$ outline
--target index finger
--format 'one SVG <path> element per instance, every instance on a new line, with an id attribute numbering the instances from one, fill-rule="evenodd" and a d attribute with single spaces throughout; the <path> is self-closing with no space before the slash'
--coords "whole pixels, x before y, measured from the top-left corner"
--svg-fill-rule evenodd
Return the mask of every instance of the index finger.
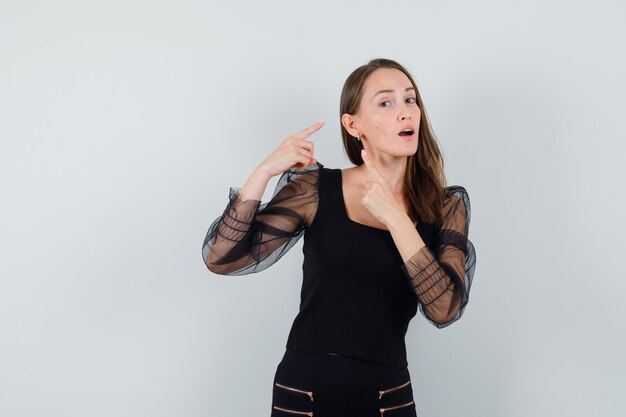
<path id="1" fill-rule="evenodd" d="M 323 126 L 324 122 L 325 121 L 321 120 L 319 121 L 313 125 L 293 135 L 294 138 L 303 139 L 307 137 L 319 129 Z"/>
<path id="2" fill-rule="evenodd" d="M 375 162 L 370 159 L 368 154 L 366 153 L 365 149 L 361 149 L 361 155 L 364 162 L 367 168 L 376 178 L 380 180 L 384 180 L 384 179 L 378 170 L 375 164 Z"/>

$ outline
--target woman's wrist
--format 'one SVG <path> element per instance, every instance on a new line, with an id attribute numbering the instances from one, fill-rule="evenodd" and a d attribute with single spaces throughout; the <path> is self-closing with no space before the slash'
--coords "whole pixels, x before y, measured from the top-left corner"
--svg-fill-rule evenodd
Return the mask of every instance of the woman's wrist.
<path id="1" fill-rule="evenodd" d="M 246 201 L 251 199 L 261 201 L 267 185 L 272 177 L 260 164 L 251 174 L 245 183 L 240 189 L 239 194 L 242 200 Z"/>
<path id="2" fill-rule="evenodd" d="M 395 230 L 403 229 L 410 225 L 410 226 L 414 226 L 413 223 L 407 213 L 402 212 L 401 210 L 390 215 L 387 222 L 385 223 L 390 231 Z"/>
<path id="3" fill-rule="evenodd" d="M 265 167 L 261 162 L 254 170 L 252 174 L 252 176 L 260 177 L 261 178 L 267 182 L 269 182 L 269 181 L 273 176 Z"/>

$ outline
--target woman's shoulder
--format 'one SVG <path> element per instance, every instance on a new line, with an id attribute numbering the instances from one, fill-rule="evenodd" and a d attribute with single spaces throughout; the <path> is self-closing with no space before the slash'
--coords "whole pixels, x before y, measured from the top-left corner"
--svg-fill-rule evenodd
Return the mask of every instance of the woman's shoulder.
<path id="1" fill-rule="evenodd" d="M 302 169 L 298 169 L 295 167 L 293 167 L 283 173 L 282 177 L 287 177 L 289 180 L 289 182 L 302 178 L 317 177 L 321 176 L 323 171 L 325 173 L 329 171 L 329 168 L 325 167 L 321 162 L 317 161 L 315 163 L 309 166 Z"/>
<path id="2" fill-rule="evenodd" d="M 446 187 L 446 191 L 449 196 L 452 195 L 459 195 L 457 196 L 467 195 L 467 191 L 465 187 L 461 185 L 449 185 L 447 186 Z"/>
<path id="3" fill-rule="evenodd" d="M 465 187 L 461 185 L 451 185 L 446 187 L 447 197 L 444 202 L 443 211 L 444 221 L 449 221 L 458 217 L 462 217 L 466 223 L 469 223 L 471 215 L 471 207 L 468 193 Z"/>
<path id="4" fill-rule="evenodd" d="M 308 172 L 314 170 L 330 169 L 323 164 L 318 160 L 315 163 L 308 166 L 300 170 L 299 170 L 295 167 L 290 168 L 288 171 L 290 172 L 294 172 L 298 173 L 303 172 Z"/>
<path id="5" fill-rule="evenodd" d="M 450 185 L 445 187 L 447 196 L 444 205 L 449 204 L 453 204 L 461 202 L 466 206 L 469 207 L 469 195 L 466 188 L 461 185 Z"/>
<path id="6" fill-rule="evenodd" d="M 321 181 L 320 177 L 332 178 L 337 179 L 341 177 L 343 180 L 349 179 L 349 171 L 353 168 L 337 168 L 329 167 L 319 161 L 313 164 L 300 170 L 294 167 L 291 168 L 283 174 L 293 179 L 306 178 L 310 178 L 314 177 Z"/>

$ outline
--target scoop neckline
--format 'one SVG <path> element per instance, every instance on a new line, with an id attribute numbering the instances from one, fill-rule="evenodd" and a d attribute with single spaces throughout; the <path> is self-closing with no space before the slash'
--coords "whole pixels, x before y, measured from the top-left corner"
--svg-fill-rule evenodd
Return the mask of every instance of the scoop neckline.
<path id="1" fill-rule="evenodd" d="M 339 174 L 339 194 L 341 202 L 341 206 L 343 214 L 345 219 L 354 224 L 366 228 L 371 229 L 389 234 L 392 233 L 387 229 L 383 229 L 361 223 L 358 222 L 352 219 L 348 216 L 347 207 L 345 203 L 343 188 L 343 172 L 341 168 L 338 168 Z"/>

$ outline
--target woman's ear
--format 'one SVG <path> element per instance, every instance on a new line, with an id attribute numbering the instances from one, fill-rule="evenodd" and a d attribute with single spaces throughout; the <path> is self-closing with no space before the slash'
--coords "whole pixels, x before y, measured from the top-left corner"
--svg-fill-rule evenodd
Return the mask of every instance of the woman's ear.
<path id="1" fill-rule="evenodd" d="M 349 113 L 344 113 L 341 118 L 341 122 L 344 127 L 348 132 L 351 135 L 356 138 L 357 138 L 361 135 L 360 134 L 356 126 L 356 121 L 353 115 L 347 114 Z"/>

